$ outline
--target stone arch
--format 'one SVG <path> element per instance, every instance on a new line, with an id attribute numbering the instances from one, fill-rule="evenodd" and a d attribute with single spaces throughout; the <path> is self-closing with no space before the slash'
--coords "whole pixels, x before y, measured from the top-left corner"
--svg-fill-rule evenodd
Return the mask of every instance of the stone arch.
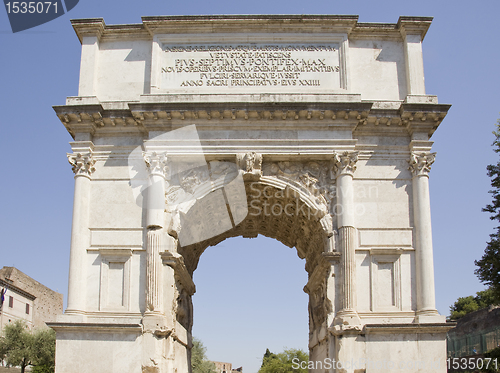
<path id="1" fill-rule="evenodd" d="M 179 252 L 184 258 L 187 269 L 191 275 L 196 268 L 199 258 L 205 249 L 218 244 L 227 238 L 239 236 L 253 238 L 259 234 L 276 239 L 290 248 L 296 248 L 298 256 L 302 259 L 306 259 L 306 272 L 311 272 L 317 264 L 322 252 L 327 251 L 325 247 L 327 239 L 331 232 L 327 230 L 323 222 L 328 220 L 331 216 L 323 210 L 314 209 L 310 200 L 305 198 L 292 186 L 281 189 L 270 183 L 258 180 L 260 181 L 246 181 L 245 186 L 248 210 L 248 214 L 243 221 L 223 233 L 185 247 L 179 246 Z M 185 219 L 199 218 L 207 221 L 210 217 L 210 212 L 204 211 L 204 215 L 200 215 L 194 204 L 186 215 Z M 201 201 L 214 192 L 211 191 L 204 196 Z M 200 220 L 199 224 L 204 224 L 204 220 Z"/>
<path id="2" fill-rule="evenodd" d="M 306 167 L 301 166 L 302 170 L 296 173 L 296 181 L 285 175 L 275 176 L 264 176 L 243 171 L 243 177 L 248 213 L 244 219 L 225 232 L 184 247 L 177 241 L 177 253 L 181 258 L 188 274 L 192 278 L 202 254 L 209 246 L 214 246 L 228 238 L 240 236 L 252 239 L 260 234 L 277 240 L 291 248 L 295 248 L 299 257 L 305 260 L 305 269 L 308 274 L 308 282 L 303 289 L 309 296 L 308 312 L 309 316 L 309 347 L 318 345 L 318 335 L 326 335 L 329 325 L 328 317 L 334 309 L 334 300 L 328 297 L 328 274 L 331 269 L 325 254 L 333 250 L 332 237 L 334 232 L 332 216 L 329 212 L 329 203 L 335 202 L 333 198 L 329 201 L 327 196 L 315 185 L 302 183 L 301 180 L 311 180 L 313 176 L 309 172 Z M 210 223 L 210 205 L 203 204 L 206 199 L 210 200 L 210 196 L 224 188 L 224 183 L 216 183 L 212 189 L 201 186 L 204 191 L 195 202 L 191 204 L 174 225 L 179 225 L 169 232 L 175 236 L 182 232 L 182 222 L 193 220 L 194 226 Z M 192 307 L 191 294 L 185 290 L 179 278 L 176 282 L 175 308 L 177 321 L 190 332 L 192 327 Z M 325 172 L 327 162 L 323 162 Z"/>
<path id="3" fill-rule="evenodd" d="M 431 21 L 425 17 L 401 17 L 397 23 L 358 24 L 356 16 L 234 16 L 144 17 L 142 25 L 106 25 L 102 18 L 72 21 L 83 47 L 79 97 L 69 97 L 65 105 L 54 107 L 57 116 L 74 139 L 68 159 L 76 176 L 70 255 L 68 296 L 66 314 L 50 325 L 57 331 L 57 372 L 73 372 L 75 364 L 83 373 L 130 367 L 129 372 L 189 372 L 190 322 L 192 313 L 190 299 L 195 290 L 192 275 L 203 249 L 230 235 L 268 234 L 297 249 L 307 262 L 308 281 L 305 288 L 310 296 L 310 362 L 322 362 L 326 357 L 342 362 L 396 357 L 393 342 L 399 340 L 397 358 L 434 362 L 445 357 L 445 337 L 449 326 L 435 308 L 432 243 L 428 177 L 435 157 L 430 139 L 451 106 L 438 103 L 436 96 L 425 95 L 421 45 Z M 223 172 L 228 163 L 246 184 L 254 181 L 271 191 L 291 191 L 295 198 L 321 213 L 313 220 L 266 217 L 232 220 L 212 235 L 180 246 L 184 218 L 165 199 L 166 188 L 173 186 L 184 198 L 183 215 L 214 196 L 224 201 L 224 176 L 213 178 L 214 170 Z M 200 62 L 213 56 L 202 45 L 229 50 L 266 51 L 270 46 L 290 55 L 291 60 L 303 62 L 300 69 L 270 85 L 265 77 L 227 79 L 231 85 L 214 87 L 208 73 L 204 85 L 179 85 L 202 71 L 174 71 L 175 58 Z M 371 63 L 370 40 L 391 53 L 402 70 L 382 61 Z M 168 174 L 169 161 L 184 156 L 198 159 L 199 168 L 189 165 L 180 173 Z M 126 48 L 145 52 L 145 64 L 131 64 L 121 55 Z M 365 198 L 355 194 L 358 189 L 380 187 L 380 195 Z M 141 184 L 141 197 L 129 192 L 134 178 L 148 181 L 147 188 Z M 106 271 L 110 259 L 123 275 L 111 280 Z M 105 293 L 122 294 L 122 305 L 107 304 Z M 331 369 L 350 373 L 373 369 L 366 363 L 359 367 Z M 162 134 L 184 129 L 194 136 L 174 135 L 164 139 Z M 280 197 L 268 203 L 283 207 L 291 197 Z M 355 213 L 360 203 L 370 208 L 365 215 Z M 96 79 L 96 71 L 109 71 L 108 79 Z M 132 157 L 142 164 L 129 173 Z M 131 156 L 140 145 L 145 158 Z M 86 356 L 75 354 L 85 342 Z M 198 126 L 199 136 L 189 129 L 188 123 Z M 122 70 L 133 80 L 122 81 Z M 328 207 L 340 206 L 337 216 Z M 444 366 L 426 371 L 443 372 Z M 385 79 L 365 79 L 367 74 Z M 214 199 L 213 204 L 226 207 Z"/>

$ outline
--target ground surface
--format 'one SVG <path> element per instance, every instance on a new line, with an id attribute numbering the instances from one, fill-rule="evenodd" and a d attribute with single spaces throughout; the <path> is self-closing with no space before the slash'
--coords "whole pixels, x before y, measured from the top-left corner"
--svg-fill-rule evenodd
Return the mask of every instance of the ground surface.
<path id="1" fill-rule="evenodd" d="M 17 373 L 21 372 L 21 369 L 17 368 L 9 368 L 0 366 L 0 373 Z"/>

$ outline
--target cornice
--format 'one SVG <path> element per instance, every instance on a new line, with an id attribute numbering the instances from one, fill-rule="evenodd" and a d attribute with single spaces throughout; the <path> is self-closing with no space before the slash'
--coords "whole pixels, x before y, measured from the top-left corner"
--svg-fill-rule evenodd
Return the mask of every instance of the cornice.
<path id="1" fill-rule="evenodd" d="M 118 40 L 125 38 L 128 40 L 151 40 L 151 35 L 143 24 L 125 24 L 121 25 L 120 24 L 116 25 L 106 25 L 105 32 L 102 36 L 102 41 Z"/>
<path id="2" fill-rule="evenodd" d="M 100 39 L 106 27 L 105 23 L 103 18 L 90 18 L 86 19 L 74 19 L 70 21 L 81 43 L 83 42 L 83 37 L 88 36 L 95 36 Z"/>
<path id="3" fill-rule="evenodd" d="M 151 35 L 157 34 L 198 33 L 273 33 L 277 32 L 306 33 L 328 32 L 347 33 L 356 25 L 358 16 L 350 15 L 213 15 L 209 16 L 175 16 L 153 17 L 142 17 L 143 23 Z"/>
<path id="4" fill-rule="evenodd" d="M 77 133 L 86 132 L 92 135 L 99 133 L 146 133 L 152 130 L 164 130 L 173 125 L 181 125 L 195 121 L 199 124 L 221 125 L 239 123 L 271 122 L 292 124 L 294 122 L 308 126 L 309 120 L 316 125 L 320 124 L 353 130 L 369 130 L 384 131 L 384 128 L 397 128 L 406 129 L 410 135 L 416 132 L 425 132 L 430 137 L 445 117 L 451 105 L 437 104 L 402 104 L 397 108 L 386 109 L 380 108 L 372 102 L 131 102 L 126 105 L 129 109 L 104 109 L 102 104 L 72 105 L 54 106 L 55 113 L 73 137 Z"/>
<path id="5" fill-rule="evenodd" d="M 104 110 L 100 104 L 91 104 L 87 105 L 74 105 L 52 106 L 58 117 L 74 139 L 76 134 L 77 133 L 87 133 L 94 135 L 96 131 L 96 128 L 102 124 L 102 113 Z"/>
<path id="6" fill-rule="evenodd" d="M 47 326 L 57 331 L 64 332 L 72 332 L 79 331 L 83 330 L 87 332 L 92 331 L 92 332 L 111 333 L 121 332 L 125 333 L 129 333 L 134 332 L 139 333 L 142 331 L 142 327 L 140 324 L 118 323 L 74 323 L 52 322 L 46 322 Z"/>
<path id="7" fill-rule="evenodd" d="M 357 15 L 188 15 L 184 16 L 150 16 L 142 17 L 142 24 L 128 24 L 106 25 L 102 18 L 76 19 L 71 21 L 77 35 L 81 43 L 85 36 L 95 35 L 99 38 L 129 38 L 152 39 L 153 35 L 162 34 L 231 33 L 239 34 L 244 33 L 342 33 L 357 37 L 374 36 L 400 38 L 408 34 L 420 34 L 423 39 L 432 21 L 432 17 L 400 17 L 397 23 L 359 23 Z"/>
<path id="8" fill-rule="evenodd" d="M 401 35 L 395 24 L 391 23 L 359 23 L 353 29 L 349 35 L 349 39 L 362 39 L 385 38 L 389 38 L 394 39 L 401 40 Z"/>
<path id="9" fill-rule="evenodd" d="M 403 124 L 411 135 L 415 132 L 426 132 L 430 138 L 444 118 L 451 107 L 451 105 L 447 104 L 403 103 L 400 109 L 400 116 Z"/>
<path id="10" fill-rule="evenodd" d="M 404 16 L 400 16 L 398 22 L 396 26 L 399 31 L 400 31 L 402 36 L 404 37 L 409 34 L 415 35 L 416 34 L 420 35 L 422 40 L 423 40 L 431 24 L 433 17 L 422 17 Z"/>
<path id="11" fill-rule="evenodd" d="M 247 102 L 215 103 L 188 103 L 133 103 L 129 104 L 130 111 L 136 120 L 144 122 L 149 119 L 154 121 L 161 118 L 169 120 L 176 119 L 184 120 L 189 119 L 202 121 L 207 120 L 247 120 L 257 121 L 262 120 L 271 121 L 302 120 L 300 119 L 341 120 L 355 122 L 368 114 L 371 104 L 358 102 L 336 103 L 310 102 L 306 103 L 296 102 L 271 102 L 251 103 Z"/>
<path id="12" fill-rule="evenodd" d="M 265 14 L 255 14 L 257 15 L 248 14 L 246 15 L 181 15 L 159 16 L 147 16 L 141 17 L 144 23 L 149 22 L 183 21 L 214 21 L 243 20 L 254 20 L 258 21 L 262 20 L 281 21 L 316 21 L 320 20 L 325 21 L 353 22 L 358 20 L 359 16 L 357 15 L 324 15 L 320 14 L 310 15 L 279 14 L 275 15 Z"/>
<path id="13" fill-rule="evenodd" d="M 410 333 L 414 334 L 429 333 L 445 333 L 449 330 L 456 326 L 456 323 L 413 323 L 411 324 L 366 324 L 364 327 L 364 332 L 367 334 L 390 333 Z"/>
<path id="14" fill-rule="evenodd" d="M 432 17 L 417 17 L 401 16 L 396 24 L 392 23 L 357 23 L 355 28 L 353 28 L 350 38 L 361 38 L 359 39 L 368 38 L 372 39 L 375 38 L 388 38 L 401 40 L 403 38 L 408 34 L 416 34 L 420 35 L 422 40 L 423 40 L 433 19 Z"/>

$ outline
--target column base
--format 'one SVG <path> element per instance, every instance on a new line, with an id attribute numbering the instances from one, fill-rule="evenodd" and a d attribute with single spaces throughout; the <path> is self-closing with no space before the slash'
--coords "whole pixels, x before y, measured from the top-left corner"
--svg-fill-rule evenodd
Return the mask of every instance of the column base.
<path id="1" fill-rule="evenodd" d="M 56 320 L 57 323 L 82 323 L 86 321 L 86 315 L 83 313 L 71 313 L 67 311 L 63 314 L 59 315 L 57 315 Z"/>
<path id="2" fill-rule="evenodd" d="M 343 310 L 338 312 L 333 322 L 333 327 L 329 330 L 334 334 L 342 334 L 346 333 L 351 332 L 357 333 L 362 331 L 362 324 L 359 316 L 356 311 L 351 309 Z"/>
<path id="3" fill-rule="evenodd" d="M 168 322 L 166 316 L 160 313 L 154 312 L 146 312 L 142 320 L 143 329 L 144 333 L 149 333 L 153 334 L 157 336 L 164 336 L 170 334 L 172 330 L 172 327 L 169 327 Z"/>
<path id="4" fill-rule="evenodd" d="M 440 315 L 438 311 L 434 309 L 429 309 L 427 310 L 423 310 L 417 311 L 417 314 L 414 320 L 414 323 L 445 323 L 446 321 L 446 317 L 442 315 Z"/>
<path id="5" fill-rule="evenodd" d="M 171 338 L 172 330 L 167 324 L 167 318 L 163 315 L 156 311 L 146 311 L 142 320 L 143 331 L 142 336 L 142 358 L 141 369 L 143 373 L 166 373 L 168 361 L 165 353 L 167 341 Z"/>
<path id="6" fill-rule="evenodd" d="M 85 316 L 86 314 L 86 312 L 81 310 L 73 309 L 66 309 L 64 313 L 64 315 L 70 315 Z"/>

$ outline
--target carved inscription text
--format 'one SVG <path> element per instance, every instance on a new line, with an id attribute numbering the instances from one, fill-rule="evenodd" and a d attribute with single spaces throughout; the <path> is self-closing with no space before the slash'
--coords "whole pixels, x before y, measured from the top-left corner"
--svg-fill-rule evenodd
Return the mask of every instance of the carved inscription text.
<path id="1" fill-rule="evenodd" d="M 251 44 L 253 45 L 163 45 L 163 57 L 161 70 L 162 78 L 162 88 L 169 90 L 209 90 L 213 92 L 213 88 L 236 90 L 244 92 L 251 91 L 267 91 L 276 92 L 322 90 L 340 89 L 340 66 L 338 44 L 287 44 L 265 45 Z"/>

